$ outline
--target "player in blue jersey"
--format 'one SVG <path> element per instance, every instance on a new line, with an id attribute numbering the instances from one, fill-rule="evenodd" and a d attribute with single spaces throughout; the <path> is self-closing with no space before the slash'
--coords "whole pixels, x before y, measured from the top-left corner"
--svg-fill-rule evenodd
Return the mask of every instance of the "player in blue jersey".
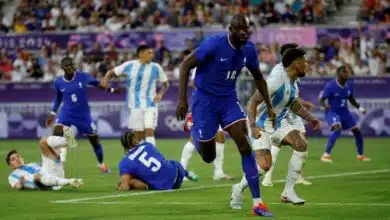
<path id="1" fill-rule="evenodd" d="M 120 93 L 124 89 L 105 88 L 101 86 L 99 81 L 91 76 L 90 74 L 78 71 L 76 69 L 71 58 L 65 57 L 61 62 L 61 67 L 64 71 L 64 75 L 55 79 L 54 83 L 54 87 L 56 91 L 56 97 L 53 104 L 52 110 L 46 122 L 46 126 L 52 126 L 53 122 L 62 101 L 63 105 L 54 128 L 54 135 L 63 136 L 63 125 L 68 126 L 73 126 L 77 127 L 79 134 L 86 135 L 93 148 L 98 161 L 100 170 L 106 173 L 110 171 L 106 164 L 103 161 L 103 149 L 96 133 L 96 125 L 93 123 L 88 102 L 87 91 L 87 86 L 90 85 L 115 93 Z"/>
<path id="2" fill-rule="evenodd" d="M 337 139 L 341 134 L 341 130 L 351 130 L 355 138 L 357 151 L 357 159 L 360 161 L 370 161 L 370 159 L 364 155 L 363 137 L 355 119 L 348 107 L 348 101 L 355 107 L 359 109 L 363 114 L 365 111 L 356 100 L 353 93 L 353 84 L 349 77 L 351 73 L 350 67 L 344 66 L 337 68 L 337 78 L 327 82 L 323 90 L 320 101 L 321 105 L 325 108 L 325 118 L 329 125 L 332 132 L 327 143 L 325 151 L 321 158 L 321 161 L 326 162 L 333 162 L 331 155 L 331 151 Z"/>
<path id="3" fill-rule="evenodd" d="M 275 113 L 272 107 L 267 89 L 267 85 L 260 71 L 256 47 L 252 42 L 248 41 L 249 35 L 249 23 L 247 17 L 237 14 L 232 17 L 228 34 L 211 37 L 202 42 L 197 49 L 188 56 L 183 62 L 180 69 L 180 80 L 179 103 L 176 112 L 178 120 L 183 120 L 188 112 L 187 87 L 190 70 L 196 67 L 195 84 L 196 88 L 193 94 L 191 108 L 193 123 L 191 128 L 191 132 L 195 145 L 205 163 L 212 163 L 216 157 L 216 148 L 215 138 L 219 125 L 228 132 L 235 142 L 241 155 L 242 161 L 242 166 L 251 191 L 254 205 L 252 210 L 254 215 L 265 216 L 272 216 L 262 201 L 260 196 L 259 175 L 255 158 L 249 140 L 245 114 L 238 100 L 235 87 L 236 81 L 242 69 L 246 67 L 254 77 L 257 88 L 264 98 L 271 120 L 275 120 Z"/>
<path id="4" fill-rule="evenodd" d="M 136 132 L 126 132 L 121 137 L 121 143 L 125 151 L 125 156 L 119 163 L 119 172 L 121 180 L 118 186 L 118 190 L 123 191 L 127 191 L 132 189 L 147 190 L 165 190 L 178 189 L 181 187 L 184 177 L 186 177 L 190 180 L 194 181 L 198 181 L 199 177 L 195 174 L 184 169 L 179 162 L 172 160 L 167 160 L 155 146 L 149 142 L 141 141 L 135 133 Z"/>

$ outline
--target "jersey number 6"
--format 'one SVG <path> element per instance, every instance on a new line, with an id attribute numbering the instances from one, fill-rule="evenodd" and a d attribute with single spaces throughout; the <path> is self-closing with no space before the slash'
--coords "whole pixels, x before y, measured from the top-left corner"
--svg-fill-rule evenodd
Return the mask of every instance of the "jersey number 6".
<path id="1" fill-rule="evenodd" d="M 74 102 L 77 102 L 78 100 L 76 94 L 72 94 L 71 96 L 71 100 Z"/>
<path id="2" fill-rule="evenodd" d="M 139 159 L 137 160 L 145 166 L 145 167 L 150 168 L 152 172 L 157 172 L 160 170 L 161 166 L 161 162 L 156 159 L 157 158 L 151 157 L 147 158 L 148 153 L 143 151 L 145 147 L 146 146 L 140 146 L 133 154 L 129 155 L 128 159 L 132 160 Z M 139 155 L 140 155 L 138 158 L 136 157 Z"/>

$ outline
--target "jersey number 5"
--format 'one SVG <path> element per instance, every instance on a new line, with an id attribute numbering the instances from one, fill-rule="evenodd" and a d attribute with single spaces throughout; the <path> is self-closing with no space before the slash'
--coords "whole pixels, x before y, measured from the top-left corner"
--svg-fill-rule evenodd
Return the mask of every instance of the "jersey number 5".
<path id="1" fill-rule="evenodd" d="M 227 74 L 226 80 L 230 80 L 229 79 L 233 80 L 237 77 L 236 76 L 237 71 L 235 70 L 231 71 L 228 71 Z"/>
<path id="2" fill-rule="evenodd" d="M 156 159 L 157 158 L 151 157 L 147 158 L 148 154 L 147 152 L 143 151 L 145 147 L 146 146 L 140 146 L 137 150 L 128 157 L 130 160 L 134 160 L 136 159 L 146 167 L 151 169 L 152 172 L 156 172 L 160 170 L 161 166 L 161 162 Z"/>

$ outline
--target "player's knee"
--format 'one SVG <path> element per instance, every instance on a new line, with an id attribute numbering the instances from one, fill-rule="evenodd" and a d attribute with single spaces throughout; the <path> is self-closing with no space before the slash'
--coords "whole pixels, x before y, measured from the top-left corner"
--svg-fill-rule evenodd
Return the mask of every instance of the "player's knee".
<path id="1" fill-rule="evenodd" d="M 261 172 L 263 173 L 268 172 L 272 165 L 272 158 L 270 150 L 266 149 L 260 149 L 262 150 L 257 150 L 255 151 L 257 164 L 259 165 L 260 169 Z"/>
<path id="2" fill-rule="evenodd" d="M 44 150 L 47 144 L 47 138 L 45 137 L 43 137 L 41 138 L 39 144 L 40 142 L 40 147 L 42 151 L 43 148 Z"/>
<path id="3" fill-rule="evenodd" d="M 217 132 L 216 137 L 216 142 L 220 143 L 224 143 L 225 142 L 225 138 L 223 132 Z"/>
<path id="4" fill-rule="evenodd" d="M 350 130 L 354 133 L 353 134 L 357 135 L 355 134 L 360 134 L 361 132 L 359 128 L 357 127 L 355 127 L 352 129 Z"/>
<path id="5" fill-rule="evenodd" d="M 207 163 L 212 163 L 215 159 L 216 157 L 215 142 L 213 139 L 212 141 L 204 142 L 200 142 L 200 153 L 203 161 Z"/>
<path id="6" fill-rule="evenodd" d="M 53 135 L 56 136 L 63 136 L 63 126 L 61 125 L 56 125 L 53 130 Z"/>
<path id="7" fill-rule="evenodd" d="M 300 141 L 296 141 L 295 146 L 295 148 L 294 149 L 299 152 L 303 152 L 307 151 L 307 142 L 304 140 L 298 140 Z"/>
<path id="8" fill-rule="evenodd" d="M 145 135 L 146 137 L 150 137 L 154 136 L 154 130 L 152 129 L 145 129 Z"/>
<path id="9" fill-rule="evenodd" d="M 334 131 L 340 131 L 341 129 L 341 125 L 339 124 L 335 124 L 337 125 L 332 126 L 331 130 Z"/>

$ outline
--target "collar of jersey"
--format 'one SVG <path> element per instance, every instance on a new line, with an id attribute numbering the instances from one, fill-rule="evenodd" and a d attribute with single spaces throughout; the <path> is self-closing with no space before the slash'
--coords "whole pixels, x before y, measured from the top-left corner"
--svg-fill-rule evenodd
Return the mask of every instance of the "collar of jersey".
<path id="1" fill-rule="evenodd" d="M 77 73 L 77 72 L 76 70 L 71 80 L 67 80 L 64 76 L 63 74 L 63 80 L 66 82 L 70 82 L 74 80 Z"/>

